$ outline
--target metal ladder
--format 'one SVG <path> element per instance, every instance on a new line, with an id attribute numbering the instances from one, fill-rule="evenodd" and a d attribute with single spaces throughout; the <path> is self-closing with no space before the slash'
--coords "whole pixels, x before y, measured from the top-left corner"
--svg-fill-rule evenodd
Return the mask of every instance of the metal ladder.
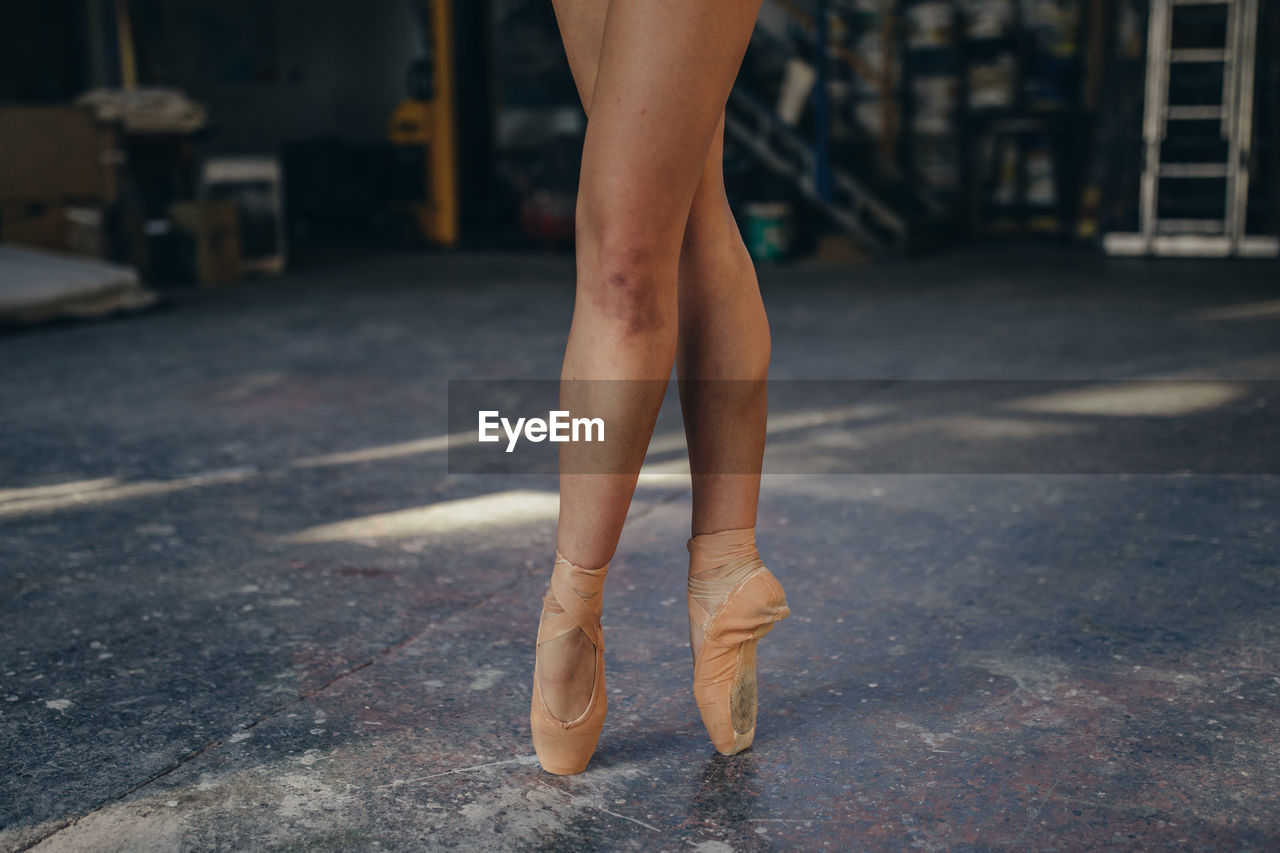
<path id="1" fill-rule="evenodd" d="M 1150 9 L 1143 134 L 1145 157 L 1139 200 L 1139 233 L 1108 233 L 1104 238 L 1104 250 L 1111 255 L 1242 256 L 1265 257 L 1280 254 L 1280 240 L 1274 237 L 1246 235 L 1253 106 L 1258 0 L 1152 0 Z M 1158 206 L 1162 179 L 1226 179 L 1222 218 L 1161 218 Z M 1165 142 L 1184 122 L 1218 120 L 1222 139 L 1228 144 L 1225 162 L 1169 162 L 1161 158 Z M 1225 43 L 1220 47 L 1173 48 L 1175 6 L 1226 6 Z M 1224 70 L 1221 102 L 1190 105 L 1170 104 L 1171 67 L 1184 63 L 1222 64 Z"/>

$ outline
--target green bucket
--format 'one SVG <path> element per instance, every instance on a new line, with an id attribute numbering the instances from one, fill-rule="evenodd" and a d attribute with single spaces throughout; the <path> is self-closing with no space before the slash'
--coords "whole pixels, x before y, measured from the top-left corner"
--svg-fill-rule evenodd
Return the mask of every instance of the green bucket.
<path id="1" fill-rule="evenodd" d="M 746 232 L 745 241 L 752 258 L 758 262 L 773 262 L 784 258 L 791 250 L 793 229 L 791 204 L 783 202 L 752 202 L 744 206 Z"/>

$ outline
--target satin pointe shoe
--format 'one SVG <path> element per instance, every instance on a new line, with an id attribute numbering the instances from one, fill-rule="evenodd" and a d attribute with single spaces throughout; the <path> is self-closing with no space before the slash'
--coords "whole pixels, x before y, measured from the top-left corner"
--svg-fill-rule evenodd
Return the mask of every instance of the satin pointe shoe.
<path id="1" fill-rule="evenodd" d="M 753 527 L 693 536 L 687 544 L 690 555 L 688 598 L 691 649 L 694 657 L 693 692 L 703 721 L 714 747 L 722 754 L 732 755 L 747 749 L 753 742 L 757 717 L 756 648 L 758 641 L 790 613 L 783 588 L 763 563 L 756 549 Z"/>
<path id="2" fill-rule="evenodd" d="M 538 666 L 535 658 L 531 715 L 530 719 L 533 744 L 541 766 L 547 772 L 560 775 L 574 775 L 582 772 L 589 762 L 598 742 L 607 708 L 603 652 L 604 648 L 601 620 L 603 586 L 609 565 L 593 570 L 572 564 L 558 550 L 549 589 L 544 598 L 537 638 L 538 648 L 579 628 L 595 648 L 595 672 L 592 692 L 586 708 L 575 720 L 562 721 L 551 713 L 542 695 Z"/>

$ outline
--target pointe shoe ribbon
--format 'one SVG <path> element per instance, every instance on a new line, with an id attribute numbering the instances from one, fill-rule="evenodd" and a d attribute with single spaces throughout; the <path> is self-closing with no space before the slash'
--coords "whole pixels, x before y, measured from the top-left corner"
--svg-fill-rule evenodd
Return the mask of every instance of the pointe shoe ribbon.
<path id="1" fill-rule="evenodd" d="M 549 710 L 542 695 L 536 660 L 531 711 L 531 730 L 535 751 L 543 768 L 549 772 L 561 775 L 572 775 L 584 771 L 596 747 L 607 708 L 607 696 L 604 685 L 603 634 L 601 623 L 603 585 L 609 568 L 608 564 L 597 569 L 587 569 L 568 561 L 558 550 L 549 589 L 545 597 L 536 643 L 539 647 L 579 628 L 595 647 L 595 680 L 588 705 L 576 719 L 569 721 L 558 720 Z"/>
<path id="2" fill-rule="evenodd" d="M 756 642 L 790 614 L 781 585 L 759 558 L 752 527 L 697 535 L 688 541 L 690 560 L 688 604 L 691 648 L 694 653 L 694 694 L 705 726 L 716 749 L 723 754 L 735 754 L 752 745 L 757 709 L 755 665 Z"/>

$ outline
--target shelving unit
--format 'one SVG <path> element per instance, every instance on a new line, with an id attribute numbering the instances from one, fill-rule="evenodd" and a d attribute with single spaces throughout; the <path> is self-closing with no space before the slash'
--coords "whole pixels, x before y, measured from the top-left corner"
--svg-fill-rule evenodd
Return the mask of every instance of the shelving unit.
<path id="1" fill-rule="evenodd" d="M 848 47 L 856 2 L 772 0 L 771 10 L 782 14 L 785 26 L 782 34 L 758 27 L 743 70 L 731 95 L 726 114 L 726 133 L 768 169 L 785 179 L 799 196 L 869 248 L 902 251 L 916 247 L 935 227 L 942 207 L 907 183 L 892 161 L 879 153 L 894 149 L 888 140 L 896 125 L 896 107 L 891 97 L 878 99 L 885 118 L 878 134 L 860 132 L 853 118 L 853 82 L 859 80 L 874 87 L 878 96 L 892 95 L 892 70 L 886 66 L 877 68 Z M 798 58 L 812 70 L 812 88 L 801 116 L 785 119 L 775 111 L 788 61 Z M 846 97 L 832 98 L 833 82 Z"/>
<path id="2" fill-rule="evenodd" d="M 787 177 L 804 197 L 866 243 L 887 248 L 934 244 L 923 235 L 942 234 L 946 239 L 1037 235 L 1089 239 L 1136 215 L 1136 194 L 1126 210 L 1132 143 L 1141 114 L 1141 86 L 1133 90 L 1133 39 L 1123 34 L 1146 24 L 1146 0 L 768 0 L 775 26 L 756 43 L 772 57 L 754 78 L 745 72 L 730 102 L 730 132 L 772 170 Z M 1265 200 L 1248 197 L 1249 218 L 1275 220 L 1280 174 L 1274 155 L 1275 116 L 1259 109 L 1256 149 L 1273 152 L 1251 167 L 1265 187 Z M 813 92 L 799 121 L 783 121 L 773 111 L 789 63 L 809 64 Z M 1273 80 L 1259 104 L 1276 102 L 1276 61 L 1257 71 Z M 1261 32 L 1275 32 L 1277 16 L 1262 5 Z M 1223 4 L 1227 0 L 1174 0 L 1180 5 Z"/>
<path id="3" fill-rule="evenodd" d="M 906 173 L 937 191 L 950 203 L 957 221 L 972 237 L 995 232 L 1029 233 L 1041 230 L 1066 235 L 1074 224 L 1076 176 L 1080 146 L 1090 116 L 1082 103 L 1082 34 L 1087 28 L 1087 5 L 1075 0 L 898 0 L 902 25 L 900 51 L 903 57 L 900 92 L 905 119 L 899 154 Z"/>

